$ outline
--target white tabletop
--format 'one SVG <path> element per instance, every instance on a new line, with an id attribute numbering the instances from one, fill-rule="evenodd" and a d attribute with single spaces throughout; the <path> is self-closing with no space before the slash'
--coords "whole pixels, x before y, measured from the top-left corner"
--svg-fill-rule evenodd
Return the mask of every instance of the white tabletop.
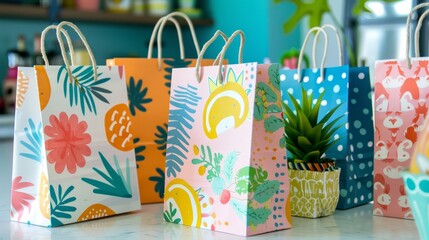
<path id="1" fill-rule="evenodd" d="M 154 239 L 158 240 L 167 239 L 202 239 L 206 240 L 215 239 L 247 239 L 243 237 L 173 224 L 163 222 L 162 213 L 162 204 L 143 205 L 140 211 L 102 219 L 63 226 L 56 228 L 46 228 L 9 221 L 10 210 L 9 206 L 12 160 L 12 140 L 0 140 L 0 154 L 1 158 L 0 177 L 0 239 L 59 239 L 63 240 L 70 239 L 138 239 L 149 240 Z M 317 219 L 293 218 L 293 229 L 281 231 L 249 237 L 253 240 L 294 239 L 325 239 L 334 240 L 339 239 L 343 240 L 352 239 L 402 239 L 419 239 L 414 220 L 407 220 L 372 216 L 372 204 L 362 206 L 347 210 L 338 210 L 331 216 Z"/>

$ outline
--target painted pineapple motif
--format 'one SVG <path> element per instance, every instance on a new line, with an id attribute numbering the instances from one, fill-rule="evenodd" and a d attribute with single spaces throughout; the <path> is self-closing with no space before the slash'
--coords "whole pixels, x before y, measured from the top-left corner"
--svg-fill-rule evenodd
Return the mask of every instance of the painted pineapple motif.
<path id="1" fill-rule="evenodd" d="M 210 95 L 206 102 L 203 114 L 203 126 L 206 136 L 211 139 L 215 139 L 222 133 L 232 128 L 237 128 L 244 122 L 248 115 L 249 109 L 248 97 L 243 86 L 244 73 L 242 72 L 237 76 L 233 69 L 229 68 L 224 84 L 222 84 L 209 78 L 209 83 Z"/>
<path id="2" fill-rule="evenodd" d="M 133 140 L 131 130 L 131 115 L 127 105 L 125 104 L 118 104 L 110 109 L 105 116 L 105 128 L 106 136 L 110 144 L 119 150 L 128 151 L 134 149 Z"/>

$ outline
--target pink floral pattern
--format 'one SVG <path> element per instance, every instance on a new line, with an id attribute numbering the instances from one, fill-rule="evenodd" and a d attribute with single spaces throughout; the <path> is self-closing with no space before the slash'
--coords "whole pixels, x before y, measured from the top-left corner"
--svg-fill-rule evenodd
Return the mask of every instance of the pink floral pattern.
<path id="1" fill-rule="evenodd" d="M 18 214 L 18 221 L 20 220 L 23 214 L 25 209 L 24 207 L 27 207 L 29 211 L 31 210 L 31 206 L 30 201 L 32 201 L 36 199 L 32 196 L 30 194 L 18 191 L 18 190 L 29 187 L 33 186 L 35 185 L 29 182 L 21 182 L 23 176 L 19 176 L 14 178 L 12 182 L 11 199 L 12 210 L 11 211 L 11 217 L 14 218 L 16 213 Z"/>
<path id="2" fill-rule="evenodd" d="M 86 163 L 85 156 L 89 156 L 91 153 L 91 149 L 87 146 L 91 141 L 91 136 L 86 131 L 89 125 L 84 121 L 79 121 L 77 115 L 73 114 L 69 117 L 65 112 L 61 112 L 58 119 L 54 114 L 50 116 L 49 121 L 51 125 L 44 128 L 45 133 L 50 139 L 46 140 L 45 144 L 48 152 L 47 158 L 48 162 L 55 165 L 55 171 L 59 174 L 63 172 L 66 167 L 68 172 L 72 174 L 76 172 L 77 166 L 83 168 Z"/>

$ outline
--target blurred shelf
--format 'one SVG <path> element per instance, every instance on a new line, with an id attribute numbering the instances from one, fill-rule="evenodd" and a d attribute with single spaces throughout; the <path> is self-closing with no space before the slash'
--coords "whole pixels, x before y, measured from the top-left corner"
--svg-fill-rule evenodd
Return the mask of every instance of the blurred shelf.
<path id="1" fill-rule="evenodd" d="M 161 16 L 134 15 L 129 13 L 120 14 L 105 12 L 99 12 L 81 11 L 73 9 L 61 9 L 59 13 L 59 19 L 62 20 L 79 21 L 103 23 L 132 24 L 154 26 Z M 27 19 L 48 20 L 49 16 L 48 9 L 43 7 L 27 5 L 5 4 L 0 3 L 0 18 L 14 18 Z M 210 26 L 214 23 L 212 19 L 205 18 L 191 19 L 195 26 Z M 178 19 L 179 22 L 184 23 L 184 19 Z"/>
<path id="2" fill-rule="evenodd" d="M 0 114 L 0 139 L 8 139 L 13 137 L 14 127 L 14 114 Z"/>

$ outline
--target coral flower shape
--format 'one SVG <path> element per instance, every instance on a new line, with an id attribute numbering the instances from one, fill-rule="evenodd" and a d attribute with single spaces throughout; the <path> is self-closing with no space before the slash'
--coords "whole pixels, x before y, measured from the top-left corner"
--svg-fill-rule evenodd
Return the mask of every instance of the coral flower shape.
<path id="1" fill-rule="evenodd" d="M 69 173 L 75 173 L 77 168 L 76 166 L 80 167 L 84 167 L 86 163 L 85 156 L 89 156 L 91 153 L 91 149 L 87 146 L 91 141 L 91 136 L 86 131 L 89 125 L 84 121 L 79 122 L 77 115 L 73 114 L 69 117 L 65 112 L 61 112 L 58 119 L 54 114 L 50 116 L 49 121 L 51 125 L 44 128 L 45 133 L 50 139 L 46 140 L 45 144 L 48 152 L 47 157 L 48 162 L 55 165 L 55 171 L 59 174 L 63 172 L 66 167 Z"/>
<path id="2" fill-rule="evenodd" d="M 18 215 L 18 221 L 19 221 L 24 213 L 25 207 L 30 211 L 31 209 L 31 205 L 30 201 L 33 201 L 35 198 L 31 195 L 27 193 L 19 191 L 17 191 L 28 187 L 34 186 L 32 183 L 28 182 L 21 182 L 23 176 L 19 176 L 14 178 L 12 182 L 11 197 L 11 204 L 13 209 Z M 15 216 L 14 212 L 11 209 L 11 215 L 13 219 Z"/>

